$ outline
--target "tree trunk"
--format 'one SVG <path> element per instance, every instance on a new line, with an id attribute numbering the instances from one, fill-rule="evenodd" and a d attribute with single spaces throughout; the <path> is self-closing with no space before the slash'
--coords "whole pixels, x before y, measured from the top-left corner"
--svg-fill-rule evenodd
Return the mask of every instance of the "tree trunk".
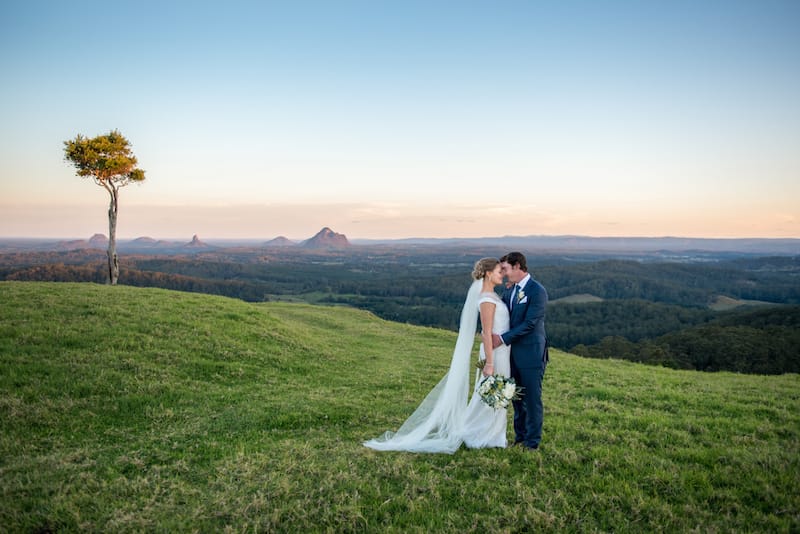
<path id="1" fill-rule="evenodd" d="M 109 239 L 107 255 L 108 257 L 108 265 L 109 283 L 116 286 L 119 275 L 119 263 L 116 248 L 116 229 L 118 206 L 118 191 L 114 186 L 108 189 L 111 197 L 108 214 L 109 216 Z"/>

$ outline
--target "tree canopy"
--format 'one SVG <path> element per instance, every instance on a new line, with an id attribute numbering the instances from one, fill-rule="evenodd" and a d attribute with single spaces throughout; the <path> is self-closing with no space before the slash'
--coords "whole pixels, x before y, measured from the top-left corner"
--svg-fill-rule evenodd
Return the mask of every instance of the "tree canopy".
<path id="1" fill-rule="evenodd" d="M 144 171 L 136 167 L 137 159 L 132 153 L 129 141 L 117 130 L 113 130 L 107 134 L 91 138 L 78 134 L 74 139 L 64 142 L 66 159 L 74 165 L 77 170 L 77 174 L 82 177 L 92 177 L 98 185 L 121 187 L 133 182 L 142 182 L 145 178 Z"/>

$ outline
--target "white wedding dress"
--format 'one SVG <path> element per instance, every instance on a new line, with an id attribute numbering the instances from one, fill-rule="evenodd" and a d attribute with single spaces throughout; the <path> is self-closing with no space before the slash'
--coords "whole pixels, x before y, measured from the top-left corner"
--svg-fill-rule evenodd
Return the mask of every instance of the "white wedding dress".
<path id="1" fill-rule="evenodd" d="M 495 293 L 481 293 L 482 280 L 473 282 L 462 309 L 459 333 L 448 372 L 426 397 L 417 409 L 403 424 L 397 432 L 387 431 L 383 436 L 364 442 L 365 446 L 377 450 L 440 453 L 453 453 L 464 443 L 468 448 L 506 447 L 507 409 L 492 409 L 482 401 L 476 389 L 481 377 L 477 376 L 472 398 L 468 401 L 471 358 L 478 322 L 480 303 L 489 301 L 495 304 L 492 333 L 502 334 L 509 329 L 509 313 L 505 305 Z M 494 373 L 510 376 L 510 348 L 503 345 L 494 350 Z M 481 344 L 479 358 L 486 358 Z"/>
<path id="2" fill-rule="evenodd" d="M 475 387 L 464 417 L 462 432 L 462 438 L 466 446 L 470 448 L 505 447 L 507 443 L 506 433 L 507 425 L 507 409 L 503 408 L 497 409 L 488 406 L 476 391 L 482 378 L 482 374 L 479 370 L 476 376 Z M 505 304 L 495 293 L 481 293 L 479 304 L 487 301 L 496 304 L 492 329 L 494 333 L 499 335 L 508 331 L 510 327 L 509 312 Z M 507 377 L 511 377 L 510 360 L 510 347 L 502 345 L 493 350 L 494 374 L 499 374 Z M 485 359 L 483 342 L 480 344 L 480 360 Z"/>

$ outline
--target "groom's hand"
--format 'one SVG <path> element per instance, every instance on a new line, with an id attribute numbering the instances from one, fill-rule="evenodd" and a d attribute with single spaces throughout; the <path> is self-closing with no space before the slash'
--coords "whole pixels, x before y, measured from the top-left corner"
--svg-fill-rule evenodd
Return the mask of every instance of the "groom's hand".
<path id="1" fill-rule="evenodd" d="M 495 334 L 492 334 L 492 342 L 493 348 L 496 348 L 504 344 L 502 339 L 499 335 Z"/>

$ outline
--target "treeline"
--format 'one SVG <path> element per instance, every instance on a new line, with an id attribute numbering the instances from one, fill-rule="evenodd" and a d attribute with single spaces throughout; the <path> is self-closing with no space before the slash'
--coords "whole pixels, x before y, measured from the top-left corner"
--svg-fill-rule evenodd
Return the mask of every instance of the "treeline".
<path id="1" fill-rule="evenodd" d="M 649 340 L 634 342 L 620 336 L 610 336 L 591 346 L 579 345 L 571 349 L 573 353 L 594 358 L 616 358 L 676 368 L 704 371 L 728 371 L 763 374 L 800 373 L 800 306 L 761 309 L 733 314 L 712 321 L 708 324 L 684 329 Z"/>
<path id="2" fill-rule="evenodd" d="M 3 280 L 29 281 L 86 282 L 104 283 L 107 279 L 107 265 L 96 263 L 92 263 L 84 265 L 66 265 L 62 263 L 37 265 L 20 269 L 1 268 L 0 272 Z"/>
<path id="3" fill-rule="evenodd" d="M 800 271 L 800 257 L 781 257 L 731 261 L 716 264 L 651 263 L 619 260 L 609 260 L 590 263 L 538 267 L 535 271 L 537 277 L 547 289 L 552 300 L 575 294 L 590 294 L 606 299 L 637 299 L 688 306 L 706 306 L 716 295 L 725 295 L 736 299 L 757 300 L 779 303 L 800 304 L 800 285 L 796 276 Z"/>
<path id="4" fill-rule="evenodd" d="M 156 287 L 181 291 L 211 294 L 232 297 L 247 301 L 262 301 L 264 296 L 263 288 L 253 283 L 224 280 L 212 280 L 161 272 L 141 271 L 120 267 L 120 279 L 125 281 L 119 285 L 129 285 L 139 287 Z M 81 266 L 58 264 L 39 265 L 3 274 L 4 280 L 28 281 L 89 282 L 104 284 L 107 280 L 107 266 L 104 262 Z"/>
<path id="5" fill-rule="evenodd" d="M 658 303 L 635 299 L 625 299 L 586 303 L 558 303 L 549 305 L 547 309 L 547 331 L 552 345 L 570 350 L 577 345 L 592 345 L 609 336 L 618 336 L 634 342 L 690 327 L 706 323 L 720 315 L 708 308 L 682 306 Z"/>
<path id="6" fill-rule="evenodd" d="M 419 273 L 409 274 L 406 269 L 394 268 L 365 274 L 362 266 L 335 266 L 316 264 L 243 264 L 223 262 L 200 262 L 183 259 L 167 259 L 139 260 L 129 259 L 120 269 L 119 284 L 140 287 L 153 287 L 226 296 L 252 302 L 297 298 L 313 303 L 348 305 L 368 310 L 387 320 L 450 329 L 457 329 L 459 312 L 469 281 L 469 276 L 441 274 L 433 270 L 423 275 Z M 94 262 L 86 265 L 47 264 L 0 271 L 3 279 L 24 281 L 103 282 L 107 279 L 105 262 Z"/>
<path id="7" fill-rule="evenodd" d="M 556 265 L 535 265 L 532 274 L 546 286 L 551 299 L 585 292 L 603 298 L 603 302 L 579 304 L 555 303 L 547 307 L 547 331 L 553 346 L 592 357 L 628 359 L 673 367 L 706 370 L 726 369 L 747 372 L 793 372 L 799 345 L 791 326 L 779 323 L 787 306 L 776 306 L 771 315 L 752 315 L 750 310 L 719 313 L 706 307 L 717 295 L 800 305 L 800 258 L 744 258 L 714 265 L 661 263 L 610 260 L 587 263 L 563 263 Z M 276 258 L 258 254 L 213 253 L 188 256 L 127 256 L 122 262 L 119 283 L 222 295 L 254 302 L 283 299 L 359 307 L 388 320 L 457 330 L 461 305 L 470 282 L 472 257 L 444 257 L 430 252 L 426 255 L 397 254 L 374 257 L 367 255 Z M 105 254 L 96 250 L 85 256 L 73 251 L 32 255 L 0 255 L 0 279 L 104 283 L 106 279 Z M 754 342 L 764 349 L 743 349 Z M 723 340 L 709 344 L 701 339 Z M 764 320 L 764 325 L 747 323 Z M 736 348 L 725 348 L 735 342 Z"/>
<path id="8" fill-rule="evenodd" d="M 299 256 L 277 258 L 261 254 L 208 253 L 189 256 L 160 256 L 134 255 L 124 257 L 121 267 L 128 269 L 128 279 L 119 283 L 138 284 L 143 272 L 156 272 L 214 281 L 235 281 L 252 283 L 263 289 L 265 295 L 300 295 L 318 293 L 380 297 L 412 296 L 437 298 L 448 306 L 460 306 L 468 283 L 471 263 L 481 255 L 476 251 L 473 258 L 447 258 L 458 263 L 443 266 L 432 252 L 416 255 L 409 254 L 340 256 L 335 258 Z M 723 295 L 733 298 L 800 305 L 800 257 L 738 259 L 714 264 L 658 263 L 621 260 L 607 260 L 588 263 L 560 263 L 556 265 L 533 265 L 532 273 L 547 289 L 551 300 L 575 294 L 590 294 L 608 300 L 635 300 L 694 307 L 706 307 L 716 296 Z M 36 266 L 83 265 L 103 261 L 104 255 L 100 251 L 0 255 L 0 273 L 7 275 Z M 54 277 L 58 268 L 53 266 Z"/>

